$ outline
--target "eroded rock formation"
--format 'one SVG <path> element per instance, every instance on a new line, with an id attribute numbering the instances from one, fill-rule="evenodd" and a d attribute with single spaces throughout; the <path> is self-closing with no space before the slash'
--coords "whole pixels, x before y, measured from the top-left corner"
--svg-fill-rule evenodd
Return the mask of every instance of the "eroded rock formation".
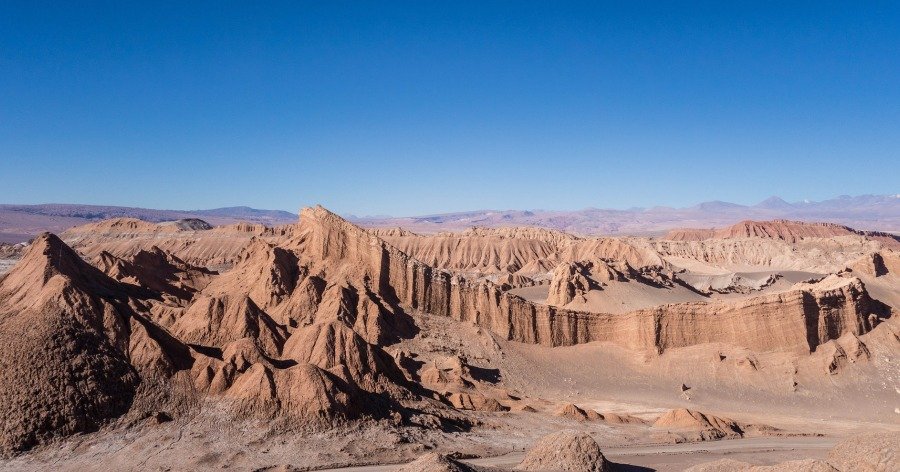
<path id="1" fill-rule="evenodd" d="M 467 257 L 440 260 L 450 271 L 428 265 L 375 235 L 319 207 L 302 210 L 299 224 L 279 230 L 237 227 L 218 232 L 193 224 L 168 226 L 125 220 L 97 223 L 91 233 L 83 228 L 68 235 L 102 270 L 90 265 L 60 239 L 48 233 L 37 238 L 14 269 L 0 279 L 0 405 L 7 420 L 0 438 L 0 452 L 14 453 L 61 436 L 90 431 L 147 402 L 135 400 L 145 389 L 162 388 L 219 401 L 234 415 L 278 419 L 294 427 L 328 426 L 357 418 L 433 423 L 447 405 L 466 410 L 503 411 L 509 408 L 480 389 L 467 363 L 423 369 L 420 383 L 410 382 L 384 347 L 416 333 L 412 315 L 422 312 L 474 324 L 508 340 L 553 347 L 604 340 L 631 349 L 657 352 L 716 341 L 760 351 L 826 352 L 834 341 L 833 364 L 864 359 L 865 346 L 852 342 L 889 314 L 869 297 L 859 278 L 833 275 L 817 282 L 800 284 L 785 292 L 740 300 L 672 304 L 620 314 L 589 313 L 532 302 L 509 292 L 507 286 L 462 273 L 487 253 L 479 268 L 511 272 L 556 261 L 593 261 L 590 268 L 564 265 L 555 284 L 573 298 L 586 288 L 627 279 L 660 286 L 672 282 L 660 253 L 621 239 L 579 239 L 558 234 L 508 230 L 474 231 L 470 238 L 491 238 L 500 241 L 462 252 Z M 224 260 L 234 267 L 220 275 L 198 266 Z M 518 252 L 523 240 L 535 245 L 526 256 Z M 230 242 L 204 247 L 210 236 Z M 94 234 L 106 234 L 104 242 L 91 243 Z M 416 238 L 403 233 L 392 233 L 392 238 Z M 496 253 L 507 240 L 516 244 Z M 414 414 L 404 405 L 417 402 Z M 187 236 L 202 231 L 203 239 Z M 144 247 L 151 239 L 160 245 Z"/>

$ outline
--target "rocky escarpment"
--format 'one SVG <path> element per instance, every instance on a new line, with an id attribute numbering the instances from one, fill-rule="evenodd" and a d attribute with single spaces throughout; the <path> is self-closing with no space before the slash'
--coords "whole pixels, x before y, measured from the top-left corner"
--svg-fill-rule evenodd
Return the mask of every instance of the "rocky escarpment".
<path id="1" fill-rule="evenodd" d="M 883 250 L 884 245 L 878 241 L 856 236 L 830 238 L 806 239 L 793 243 L 775 239 L 754 238 L 732 239 L 713 239 L 694 241 L 640 240 L 634 244 L 643 245 L 657 252 L 669 261 L 682 261 L 697 262 L 734 271 L 749 268 L 777 268 L 781 270 L 798 270 L 825 273 L 839 270 L 864 255 Z"/>
<path id="2" fill-rule="evenodd" d="M 745 221 L 729 227 L 720 229 L 687 229 L 673 230 L 659 240 L 640 241 L 664 256 L 699 261 L 719 266 L 765 266 L 803 270 L 816 269 L 823 271 L 837 271 L 861 256 L 884 250 L 900 250 L 900 236 L 887 233 L 856 230 L 845 226 L 828 223 L 811 223 L 782 220 L 768 221 Z"/>
<path id="3" fill-rule="evenodd" d="M 868 297 L 862 282 L 853 278 L 835 278 L 815 284 L 801 285 L 786 293 L 758 297 L 738 302 L 693 303 L 675 304 L 618 315 L 595 314 L 562 309 L 534 303 L 502 291 L 499 287 L 488 282 L 470 282 L 461 276 L 434 269 L 412 258 L 368 232 L 356 227 L 321 208 L 304 210 L 300 217 L 318 228 L 318 238 L 313 246 L 320 259 L 335 257 L 344 260 L 366 261 L 367 276 L 380 293 L 396 295 L 398 302 L 409 309 L 447 316 L 488 328 L 503 337 L 514 341 L 555 346 L 598 341 L 610 341 L 635 349 L 661 350 L 712 342 L 730 343 L 756 350 L 777 350 L 809 352 L 818 345 L 846 333 L 861 334 L 871 329 L 879 317 L 888 314 Z"/>
<path id="4" fill-rule="evenodd" d="M 482 285 L 472 287 L 451 279 L 439 281 L 439 291 L 449 293 L 447 305 L 430 305 L 429 310 L 488 327 L 505 338 L 517 341 L 555 346 L 600 341 L 614 342 L 629 348 L 662 351 L 666 349 L 713 342 L 723 342 L 763 351 L 775 350 L 809 352 L 819 344 L 838 337 L 845 332 L 860 334 L 867 332 L 877 323 L 877 316 L 887 314 L 872 302 L 859 279 L 843 279 L 839 285 L 821 287 L 814 284 L 780 294 L 763 296 L 737 302 L 722 302 L 674 304 L 617 315 L 585 313 L 536 304 Z"/>
<path id="5" fill-rule="evenodd" d="M 636 267 L 664 264 L 660 256 L 649 249 L 640 248 L 632 244 L 625 238 L 581 238 L 558 231 L 540 228 L 522 227 L 503 228 L 475 228 L 459 233 L 444 233 L 426 236 L 400 230 L 368 230 L 400 251 L 432 267 L 462 273 L 474 273 L 489 274 L 502 272 L 534 275 L 547 272 L 561 263 L 603 258 L 625 261 Z"/>
<path id="6" fill-rule="evenodd" d="M 241 223 L 215 227 L 189 220 L 170 223 L 153 223 L 131 218 L 117 218 L 83 225 L 68 229 L 60 235 L 63 240 L 90 260 L 94 260 L 103 252 L 122 258 L 129 258 L 143 251 L 156 247 L 173 255 L 186 263 L 202 267 L 232 265 L 253 238 L 271 241 L 287 240 L 294 225 L 271 228 L 261 224 Z"/>
<path id="7" fill-rule="evenodd" d="M 829 238 L 843 236 L 860 236 L 878 240 L 895 249 L 900 249 L 900 238 L 889 233 L 866 231 L 859 231 L 840 224 L 793 221 L 787 220 L 757 221 L 746 220 L 726 228 L 716 229 L 678 229 L 668 232 L 663 239 L 678 241 L 698 241 L 712 239 L 729 239 L 752 238 L 777 239 L 791 243 L 795 243 L 805 239 L 822 238 Z"/>

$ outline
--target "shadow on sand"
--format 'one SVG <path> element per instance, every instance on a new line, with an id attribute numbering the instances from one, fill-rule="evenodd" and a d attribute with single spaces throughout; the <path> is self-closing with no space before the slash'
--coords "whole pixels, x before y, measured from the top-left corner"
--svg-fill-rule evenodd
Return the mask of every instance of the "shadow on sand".
<path id="1" fill-rule="evenodd" d="M 633 465 L 620 463 L 615 463 L 611 462 L 611 470 L 615 472 L 654 472 L 656 469 L 646 467 L 637 465 Z"/>

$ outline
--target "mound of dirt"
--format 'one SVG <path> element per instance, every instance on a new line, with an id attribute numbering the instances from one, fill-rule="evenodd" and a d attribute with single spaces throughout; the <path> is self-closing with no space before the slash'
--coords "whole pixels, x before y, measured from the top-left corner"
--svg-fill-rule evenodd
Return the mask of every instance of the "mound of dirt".
<path id="1" fill-rule="evenodd" d="M 578 421 L 593 421 L 602 419 L 601 415 L 594 410 L 590 409 L 583 409 L 573 404 L 566 404 L 558 411 L 557 416 L 558 416 Z"/>
<path id="2" fill-rule="evenodd" d="M 380 391 L 405 382 L 403 374 L 397 367 L 392 357 L 377 346 L 368 343 L 352 329 L 339 321 L 333 321 L 312 324 L 294 331 L 284 345 L 282 357 L 304 363 L 309 363 L 324 369 L 333 369 L 339 367 L 358 384 L 371 391 Z"/>
<path id="3" fill-rule="evenodd" d="M 237 378 L 225 394 L 226 398 L 236 400 L 236 409 L 239 414 L 290 422 L 297 421 L 329 428 L 334 426 L 341 418 L 352 418 L 361 413 L 360 400 L 353 388 L 334 375 L 310 364 L 299 364 L 285 369 L 273 368 L 261 363 L 256 363 Z"/>
<path id="4" fill-rule="evenodd" d="M 429 453 L 397 469 L 396 472 L 478 472 L 482 470 L 465 464 L 445 455 L 436 453 Z"/>
<path id="5" fill-rule="evenodd" d="M 607 472 L 611 470 L 610 465 L 602 453 L 596 441 L 588 434 L 569 431 L 561 431 L 542 438 L 529 449 L 524 458 L 517 468 L 518 470 L 533 471 L 597 472 Z"/>
<path id="6" fill-rule="evenodd" d="M 496 399 L 488 398 L 481 394 L 477 393 L 451 393 L 448 398 L 449 402 L 456 408 L 466 410 L 494 412 L 508 411 L 510 409 L 502 405 Z"/>
<path id="7" fill-rule="evenodd" d="M 668 431 L 686 431 L 699 433 L 705 439 L 737 438 L 743 435 L 742 429 L 738 423 L 732 420 L 684 408 L 680 408 L 669 411 L 656 420 L 651 427 Z"/>
<path id="8" fill-rule="evenodd" d="M 641 425 L 648 424 L 648 421 L 638 417 L 632 415 L 612 413 L 609 412 L 599 413 L 602 420 L 608 423 L 615 424 L 637 424 Z"/>
<path id="9" fill-rule="evenodd" d="M 563 306 L 577 299 L 583 302 L 586 301 L 585 294 L 592 289 L 599 289 L 599 285 L 591 279 L 589 269 L 582 264 L 568 263 L 564 263 L 559 265 L 553 272 L 550 284 L 549 294 L 547 298 L 547 303 L 551 305 Z"/>
<path id="10" fill-rule="evenodd" d="M 0 437 L 0 454 L 17 453 L 56 437 L 97 430 L 105 421 L 123 414 L 129 408 L 139 380 L 136 372 L 121 349 L 128 328 L 117 299 L 125 298 L 127 291 L 117 283 L 83 261 L 56 236 L 46 233 L 37 237 L 18 266 L 0 282 L 0 414 L 4 419 Z"/>
<path id="11" fill-rule="evenodd" d="M 827 374 L 832 375 L 837 374 L 850 364 L 866 362 L 871 356 L 870 352 L 864 343 L 856 336 L 851 333 L 847 333 L 836 340 L 832 340 L 819 346 L 812 356 L 822 358 L 823 369 Z"/>

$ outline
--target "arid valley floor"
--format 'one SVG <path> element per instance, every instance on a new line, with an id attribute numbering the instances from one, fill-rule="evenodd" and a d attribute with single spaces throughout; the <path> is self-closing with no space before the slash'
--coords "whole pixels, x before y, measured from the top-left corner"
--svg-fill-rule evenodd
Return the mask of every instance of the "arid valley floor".
<path id="1" fill-rule="evenodd" d="M 321 207 L 302 209 L 297 222 L 271 227 L 251 222 L 214 226 L 194 218 L 159 224 L 129 218 L 107 219 L 37 236 L 29 244 L 0 244 L 0 470 L 186 470 L 497 471 L 501 470 L 900 471 L 900 239 L 895 234 L 856 230 L 842 225 L 781 220 L 745 221 L 716 229 L 681 229 L 656 237 L 587 237 L 539 227 L 480 228 L 423 235 L 399 228 L 359 227 Z"/>

